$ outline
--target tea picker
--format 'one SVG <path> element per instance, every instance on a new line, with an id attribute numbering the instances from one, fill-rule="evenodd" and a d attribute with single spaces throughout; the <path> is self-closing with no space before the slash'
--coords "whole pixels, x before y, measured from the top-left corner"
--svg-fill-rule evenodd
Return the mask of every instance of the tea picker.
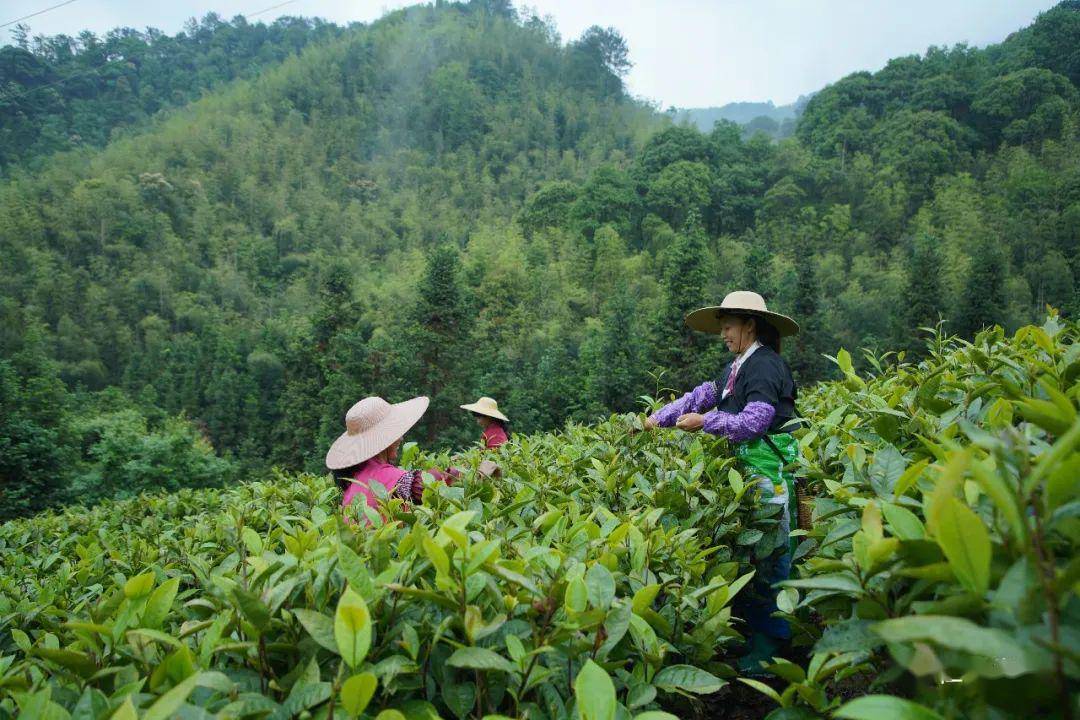
<path id="1" fill-rule="evenodd" d="M 674 427 L 687 431 L 703 431 L 728 438 L 744 471 L 758 491 L 757 502 L 782 506 L 779 520 L 785 539 L 797 520 L 797 511 L 794 475 L 785 468 L 796 460 L 799 445 L 789 431 L 796 418 L 795 403 L 797 388 L 789 365 L 780 354 L 781 338 L 797 334 L 800 326 L 790 317 L 769 311 L 763 298 L 755 292 L 737 291 L 727 294 L 720 306 L 705 307 L 689 314 L 684 321 L 694 330 L 721 335 L 727 347 L 735 356 L 715 381 L 707 381 L 646 418 L 643 428 Z M 760 661 L 767 661 L 792 637 L 788 622 L 771 616 L 777 611 L 775 583 L 788 579 L 794 550 L 787 540 L 755 560 L 756 572 L 750 587 L 736 598 L 733 609 L 747 621 L 750 632 L 747 654 L 738 662 L 742 672 L 760 672 Z"/>

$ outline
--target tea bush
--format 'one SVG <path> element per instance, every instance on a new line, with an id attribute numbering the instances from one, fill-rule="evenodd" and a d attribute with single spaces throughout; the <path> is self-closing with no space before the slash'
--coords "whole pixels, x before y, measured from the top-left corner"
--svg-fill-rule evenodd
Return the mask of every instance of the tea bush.
<path id="1" fill-rule="evenodd" d="M 339 492 L 325 477 L 281 475 L 224 490 L 186 490 L 67 510 L 0 525 L 0 717 L 91 718 L 355 718 L 516 717 L 653 720 L 703 712 L 699 696 L 721 690 L 736 674 L 726 660 L 741 637 L 730 603 L 751 577 L 750 558 L 786 541 L 770 509 L 756 509 L 723 441 L 679 432 L 635 433 L 636 416 L 616 416 L 594 427 L 569 425 L 559 433 L 517 437 L 499 453 L 504 477 L 487 480 L 474 473 L 479 451 L 466 452 L 461 482 L 449 487 L 431 480 L 417 508 L 387 500 L 382 513 L 338 512 Z M 779 607 L 794 625 L 807 662 L 779 658 L 767 668 L 777 682 L 738 678 L 778 702 L 773 718 L 984 718 L 1068 716 L 1075 710 L 1080 638 L 1078 541 L 1080 537 L 1080 354 L 1077 324 L 1051 317 L 1043 327 L 984 331 L 973 343 L 937 335 L 925 361 L 867 355 L 871 377 L 858 376 L 846 351 L 833 358 L 845 379 L 812 388 L 800 402 L 810 422 L 800 434 L 802 470 L 816 494 L 813 530 L 801 532 L 796 572 L 779 593 Z M 406 447 L 403 464 L 432 468 L 449 460 Z"/>
<path id="2" fill-rule="evenodd" d="M 489 481 L 467 470 L 456 486 L 430 482 L 421 505 L 408 511 L 396 500 L 386 503 L 385 516 L 341 518 L 338 491 L 326 478 L 280 476 L 226 490 L 191 490 L 114 502 L 8 523 L 0 531 L 5 568 L 0 580 L 0 715 L 34 717 L 359 717 L 479 717 L 497 712 L 539 718 L 585 717 L 649 717 L 658 703 L 715 691 L 734 673 L 723 661 L 724 649 L 739 639 L 729 603 L 749 579 L 749 553 L 784 541 L 775 520 L 740 501 L 746 489 L 718 440 L 675 433 L 664 439 L 630 432 L 636 417 L 616 417 L 594 428 L 569 425 L 562 433 L 521 438 L 502 452 L 503 478 Z M 403 461 L 427 466 L 447 458 L 422 458 L 413 445 Z"/>
<path id="3" fill-rule="evenodd" d="M 1075 717 L 1080 676 L 1080 557 L 1076 554 L 1080 540 L 1080 350 L 1077 325 L 1051 316 L 1043 327 L 1026 326 L 1010 338 L 999 328 L 984 331 L 972 342 L 936 336 L 927 359 L 916 364 L 867 357 L 877 372 L 867 380 L 856 375 L 846 352 L 834 358 L 846 380 L 818 386 L 803 402 L 813 425 L 801 439 L 804 472 L 818 488 L 815 529 L 798 550 L 806 557 L 780 605 L 791 611 L 812 654 L 806 669 L 782 662 L 772 669 L 790 683 L 782 695 L 758 686 L 785 707 L 799 708 L 798 717 L 824 717 L 840 703 L 829 699 L 827 680 L 862 672 L 873 679 L 870 692 L 894 692 L 922 703 L 876 695 L 843 705 L 836 718 L 934 718 Z"/>

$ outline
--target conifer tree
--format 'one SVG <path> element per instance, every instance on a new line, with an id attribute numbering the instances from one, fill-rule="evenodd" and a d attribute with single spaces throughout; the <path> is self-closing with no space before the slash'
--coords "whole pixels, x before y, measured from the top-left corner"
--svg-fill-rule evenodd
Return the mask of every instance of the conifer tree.
<path id="1" fill-rule="evenodd" d="M 685 315 L 705 304 L 705 289 L 709 276 L 709 255 L 700 216 L 694 212 L 664 255 L 663 278 L 663 294 L 657 319 L 654 364 L 668 371 L 667 384 L 676 389 L 688 388 L 695 380 L 696 372 L 706 363 L 703 356 L 707 345 L 706 337 L 685 326 Z"/>
<path id="2" fill-rule="evenodd" d="M 957 313 L 957 331 L 969 339 L 986 326 L 1003 322 L 1006 308 L 1005 293 L 1005 259 L 1000 249 L 987 240 L 977 250 L 972 259 L 966 283 L 962 304 Z"/>
<path id="3" fill-rule="evenodd" d="M 588 384 L 591 406 L 597 412 L 627 412 L 635 409 L 635 398 L 640 395 L 646 378 L 643 360 L 644 346 L 640 325 L 639 303 L 625 282 L 619 282 L 612 290 L 602 309 L 594 341 L 590 343 Z"/>
<path id="4" fill-rule="evenodd" d="M 904 318 L 904 325 L 898 329 L 900 334 L 898 340 L 901 347 L 906 345 L 911 353 L 919 354 L 923 342 L 918 337 L 920 327 L 933 327 L 939 322 L 942 306 L 941 261 L 936 238 L 924 234 L 915 239 L 907 273 L 907 281 L 903 299 L 905 307 Z"/>
<path id="5" fill-rule="evenodd" d="M 770 262 L 772 255 L 769 248 L 761 237 L 751 237 L 751 244 L 744 265 L 740 289 L 753 291 L 762 295 L 767 301 L 772 293 L 770 270 Z"/>
<path id="6" fill-rule="evenodd" d="M 322 469 L 322 454 L 327 448 L 325 436 L 331 434 L 330 427 L 340 427 L 350 403 L 360 399 L 360 386 L 354 394 L 337 397 L 321 404 L 315 398 L 327 400 L 324 391 L 337 368 L 335 359 L 329 352 L 336 336 L 357 320 L 359 313 L 354 300 L 350 272 L 343 263 L 334 263 L 324 271 L 319 288 L 319 304 L 313 315 L 310 331 L 294 339 L 286 351 L 285 370 L 286 381 L 280 404 L 282 416 L 288 420 L 278 426 L 279 439 L 275 444 L 279 457 L 275 459 L 280 463 L 315 470 Z"/>
<path id="7" fill-rule="evenodd" d="M 431 405 L 423 424 L 424 436 L 428 442 L 450 443 L 457 439 L 442 434 L 452 423 L 452 413 L 457 412 L 469 386 L 465 379 L 469 369 L 467 346 L 471 324 L 469 302 L 461 278 L 459 250 L 446 242 L 431 252 L 419 288 L 418 299 L 409 319 L 412 328 L 406 350 L 411 353 L 416 363 L 417 392 L 431 397 Z"/>
<path id="8" fill-rule="evenodd" d="M 797 286 L 793 311 L 801 332 L 792 339 L 793 347 L 789 357 L 793 372 L 800 385 L 805 385 L 809 382 L 820 379 L 823 371 L 821 356 L 822 339 L 820 335 L 821 329 L 816 320 L 818 308 L 818 283 L 812 258 L 805 258 L 797 263 Z"/>

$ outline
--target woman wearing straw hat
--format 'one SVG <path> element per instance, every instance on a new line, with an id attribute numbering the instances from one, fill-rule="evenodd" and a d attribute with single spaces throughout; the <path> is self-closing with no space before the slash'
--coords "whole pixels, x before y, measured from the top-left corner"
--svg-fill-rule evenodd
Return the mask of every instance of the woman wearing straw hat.
<path id="1" fill-rule="evenodd" d="M 789 432 L 795 416 L 796 385 L 787 362 L 780 356 L 780 338 L 798 333 L 798 325 L 792 318 L 768 310 L 763 298 L 755 292 L 735 291 L 726 296 L 720 306 L 699 309 L 686 316 L 687 325 L 696 330 L 721 335 L 728 349 L 736 355 L 717 381 L 708 381 L 648 417 L 644 428 L 674 427 L 687 431 L 703 431 L 728 438 L 746 471 L 760 491 L 761 502 L 783 506 L 780 518 L 781 533 L 774 537 L 776 547 L 763 549 L 756 562 L 757 570 L 750 593 L 740 597 L 740 614 L 746 619 L 752 634 L 748 653 L 739 663 L 744 671 L 759 671 L 758 661 L 770 659 L 779 644 L 791 637 L 787 622 L 770 617 L 776 610 L 774 583 L 787 579 L 791 565 L 792 549 L 788 534 L 796 516 L 794 476 L 783 468 L 796 460 L 798 443 Z"/>
<path id="2" fill-rule="evenodd" d="M 419 502 L 423 491 L 421 470 L 404 470 L 395 466 L 403 435 L 420 420 L 429 405 L 429 398 L 421 396 L 394 405 L 379 397 L 367 397 L 352 406 L 346 416 L 346 431 L 331 446 L 326 457 L 326 466 L 347 481 L 342 502 L 343 508 L 362 495 L 369 507 L 377 508 L 377 499 L 371 488 L 376 483 L 382 486 L 388 495 L 410 502 Z M 437 479 L 450 483 L 457 472 L 444 473 L 438 470 L 427 470 Z M 479 470 L 482 474 L 491 474 L 491 467 L 481 463 Z"/>
<path id="3" fill-rule="evenodd" d="M 482 429 L 482 440 L 486 449 L 495 449 L 508 441 L 507 426 L 509 419 L 499 409 L 497 402 L 489 397 L 481 397 L 476 403 L 460 405 L 463 410 L 471 411 Z"/>

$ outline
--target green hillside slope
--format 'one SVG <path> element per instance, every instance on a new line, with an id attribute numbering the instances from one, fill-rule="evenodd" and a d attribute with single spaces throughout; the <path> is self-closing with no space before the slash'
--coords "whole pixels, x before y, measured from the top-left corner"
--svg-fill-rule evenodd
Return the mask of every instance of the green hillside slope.
<path id="1" fill-rule="evenodd" d="M 144 33 L 131 28 L 117 28 L 100 37 L 87 30 L 74 37 L 64 35 L 30 37 L 25 26 L 13 29 L 14 44 L 0 48 L 0 174 L 19 164 L 38 166 L 44 157 L 62 150 L 103 147 L 115 133 L 141 126 L 158 112 L 186 104 L 202 94 L 239 77 L 249 77 L 316 42 L 339 36 L 344 29 L 321 21 L 284 17 L 269 24 L 250 24 L 241 15 L 228 23 L 212 12 L 200 21 L 190 20 L 181 32 L 172 37 L 150 27 Z"/>
<path id="2" fill-rule="evenodd" d="M 772 307 L 797 316 L 805 330 L 784 349 L 802 385 L 835 373 L 822 357 L 841 346 L 924 352 L 920 329 L 938 323 L 968 338 L 994 322 L 1011 331 L 1044 316 L 1047 304 L 1075 316 L 1080 274 L 1080 100 L 1073 48 L 1080 42 L 1080 5 L 1064 2 L 1000 44 L 983 49 L 955 47 L 894 60 L 878 73 L 856 73 L 822 90 L 808 103 L 795 137 L 778 143 L 721 124 L 708 134 L 676 126 L 625 94 L 626 47 L 617 33 L 596 27 L 566 44 L 547 23 L 498 2 L 412 7 L 313 47 L 254 78 L 218 91 L 99 151 L 54 155 L 40 170 L 17 167 L 0 187 L 0 473 L 4 514 L 26 514 L 49 504 L 135 493 L 149 487 L 207 486 L 278 467 L 317 470 L 348 406 L 364 395 L 433 397 L 418 437 L 431 449 L 471 442 L 476 430 L 458 404 L 481 393 L 498 397 L 519 430 L 532 431 L 635 408 L 639 395 L 714 379 L 725 359 L 718 346 L 682 327 L 683 315 L 739 286 L 762 292 Z"/>
<path id="3" fill-rule="evenodd" d="M 155 428 L 162 414 L 186 413 L 221 452 L 258 467 L 318 465 L 320 439 L 336 432 L 342 412 L 362 386 L 388 395 L 425 392 L 436 396 L 430 436 L 447 443 L 467 437 L 463 423 L 448 434 L 449 410 L 480 389 L 490 372 L 528 398 L 544 383 L 537 375 L 552 328 L 576 349 L 582 331 L 564 332 L 594 303 L 552 293 L 581 255 L 569 241 L 526 249 L 508 228 L 513 215 L 542 180 L 584 178 L 600 161 L 622 159 L 654 123 L 650 112 L 628 100 L 621 91 L 618 38 L 598 29 L 569 45 L 560 45 L 551 27 L 508 10 L 478 5 L 408 9 L 312 49 L 255 79 L 199 101 L 144 133 L 115 141 L 103 153 L 58 155 L 40 172 L 17 171 L 0 189 L 2 354 L 14 371 L 5 395 L 27 420 L 3 434 L 32 446 L 38 432 L 79 433 L 64 418 L 75 402 L 115 409 L 118 397 L 64 398 L 64 388 L 91 392 L 115 385 Z M 11 476 L 70 472 L 80 451 L 64 457 L 6 471 Z M 523 426 L 551 425 L 566 416 L 553 404 L 537 403 L 534 417 L 517 414 Z M 455 324 L 418 335 L 418 327 L 450 300 Z M 457 251 L 428 258 L 430 284 L 422 285 L 426 255 L 436 246 L 466 246 L 464 269 Z M 45 377 L 52 377 L 49 418 L 36 414 Z M 510 328 L 502 327 L 511 308 L 521 316 Z M 95 485 L 76 480 L 72 493 Z"/>

